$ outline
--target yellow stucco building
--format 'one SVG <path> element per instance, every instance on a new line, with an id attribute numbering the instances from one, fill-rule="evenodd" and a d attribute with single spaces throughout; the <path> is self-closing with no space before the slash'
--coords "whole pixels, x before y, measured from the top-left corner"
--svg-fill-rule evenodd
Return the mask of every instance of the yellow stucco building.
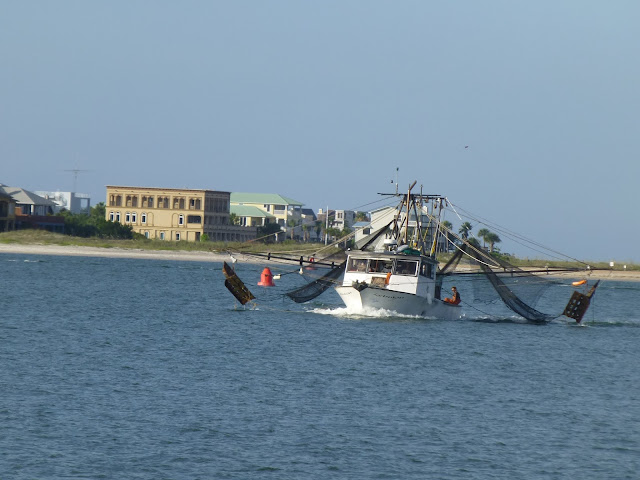
<path id="1" fill-rule="evenodd" d="M 200 241 L 203 234 L 207 235 L 211 241 L 245 241 L 256 238 L 256 228 L 229 225 L 230 192 L 204 190 L 119 186 L 107 186 L 106 203 L 106 219 L 126 225 L 131 225 L 134 231 L 152 239 L 179 241 Z"/>

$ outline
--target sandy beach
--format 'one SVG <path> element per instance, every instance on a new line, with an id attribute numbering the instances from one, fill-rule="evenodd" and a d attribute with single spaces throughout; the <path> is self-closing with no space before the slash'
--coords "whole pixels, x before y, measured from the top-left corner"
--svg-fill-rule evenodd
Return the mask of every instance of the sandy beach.
<path id="1" fill-rule="evenodd" d="M 58 255 L 67 256 L 76 256 L 118 258 L 155 259 L 164 260 L 212 262 L 230 261 L 230 257 L 227 253 L 211 252 L 167 251 L 158 251 L 138 249 L 106 248 L 77 246 L 44 245 L 32 244 L 0 244 L 0 254 Z M 594 279 L 625 281 L 640 281 L 640 271 L 606 270 L 590 271 L 587 278 Z M 238 261 L 249 263 L 270 263 L 265 260 L 257 261 L 255 257 L 234 254 Z"/>

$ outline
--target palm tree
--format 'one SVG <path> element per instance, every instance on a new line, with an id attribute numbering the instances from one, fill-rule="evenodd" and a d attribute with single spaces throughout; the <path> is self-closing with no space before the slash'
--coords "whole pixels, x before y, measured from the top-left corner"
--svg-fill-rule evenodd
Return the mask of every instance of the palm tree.
<path id="1" fill-rule="evenodd" d="M 469 222 L 465 222 L 459 227 L 459 232 L 463 240 L 467 240 L 471 231 L 473 227 Z"/>
<path id="2" fill-rule="evenodd" d="M 484 237 L 486 240 L 488 244 L 489 242 L 489 252 L 492 253 L 494 249 L 494 244 L 497 243 L 501 242 L 500 238 L 497 234 L 490 232 Z"/>
<path id="3" fill-rule="evenodd" d="M 450 222 L 446 220 L 441 222 L 441 227 L 446 231 L 445 236 L 447 240 L 445 248 L 445 252 L 449 252 L 452 242 L 453 242 L 452 231 L 453 226 L 451 222 Z"/>
<path id="4" fill-rule="evenodd" d="M 291 228 L 290 233 L 291 231 L 291 238 L 292 242 L 294 240 L 294 236 L 295 228 L 297 223 L 295 219 L 289 219 L 287 223 L 287 225 Z"/>
<path id="5" fill-rule="evenodd" d="M 479 238 L 483 239 L 483 247 L 487 246 L 486 245 L 487 239 L 486 240 L 487 235 L 491 234 L 491 233 L 488 229 L 484 228 L 483 228 L 479 230 L 478 231 L 476 235 Z"/>

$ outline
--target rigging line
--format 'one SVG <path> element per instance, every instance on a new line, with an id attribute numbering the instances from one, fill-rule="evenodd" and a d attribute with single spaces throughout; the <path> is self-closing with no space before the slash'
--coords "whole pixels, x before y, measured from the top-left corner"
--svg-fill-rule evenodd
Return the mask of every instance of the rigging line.
<path id="1" fill-rule="evenodd" d="M 492 223 L 485 221 L 470 214 L 466 214 L 466 218 L 496 230 L 504 235 L 516 243 L 539 253 L 550 256 L 555 259 L 565 261 L 568 259 L 573 260 L 579 263 L 586 265 L 587 264 L 579 260 L 574 259 L 560 252 L 555 252 L 551 249 L 530 239 L 529 239 L 509 230 Z M 533 247 L 533 244 L 545 250 L 544 251 Z M 550 254 L 552 252 L 556 253 L 560 256 Z"/>
<path id="2" fill-rule="evenodd" d="M 438 221 L 438 229 L 447 242 L 451 244 L 459 250 L 464 254 L 477 261 L 489 267 L 497 268 L 501 267 L 496 261 L 494 265 L 490 265 L 484 262 L 482 262 L 478 259 L 469 255 L 467 252 L 458 247 L 454 242 L 450 240 L 446 232 L 448 232 L 457 239 L 466 245 L 466 246 L 471 248 L 477 253 L 488 260 L 492 260 L 491 258 L 471 244 L 460 237 L 451 230 L 445 227 Z M 427 216 L 431 217 L 431 215 L 427 213 Z"/>
<path id="3" fill-rule="evenodd" d="M 552 252 L 566 259 L 570 259 L 582 264 L 587 265 L 587 263 L 546 246 L 505 228 L 486 219 L 478 216 L 458 206 L 461 211 L 466 212 L 467 216 L 472 219 L 477 221 L 482 224 L 499 230 L 505 234 L 517 238 L 530 244 L 535 245 L 546 250 L 547 253 Z M 519 242 L 515 242 L 524 246 L 528 246 Z M 453 208 L 455 204 L 449 202 Z M 542 254 L 546 252 L 538 252 Z M 527 248 L 533 248 L 529 246 Z"/>
<path id="4" fill-rule="evenodd" d="M 351 210 L 356 211 L 360 211 L 361 208 L 365 207 L 378 203 L 386 202 L 388 200 L 385 198 L 381 198 L 383 199 L 378 199 L 374 201 L 361 205 L 357 207 L 352 208 Z"/>
<path id="5" fill-rule="evenodd" d="M 460 221 L 464 220 L 462 218 L 455 209 L 455 207 L 452 202 L 451 203 L 447 197 L 445 197 L 445 199 L 450 206 L 453 211 L 460 220 Z"/>
<path id="6" fill-rule="evenodd" d="M 476 258 L 470 255 L 464 250 L 463 250 L 456 244 L 452 241 L 447 238 L 447 241 L 457 249 L 464 255 L 468 256 L 469 258 L 490 268 L 501 268 L 500 265 L 496 264 L 491 265 Z M 465 243 L 466 245 L 471 247 L 472 249 L 481 254 L 477 249 L 470 244 L 466 242 Z M 457 236 L 455 237 L 459 239 Z"/>

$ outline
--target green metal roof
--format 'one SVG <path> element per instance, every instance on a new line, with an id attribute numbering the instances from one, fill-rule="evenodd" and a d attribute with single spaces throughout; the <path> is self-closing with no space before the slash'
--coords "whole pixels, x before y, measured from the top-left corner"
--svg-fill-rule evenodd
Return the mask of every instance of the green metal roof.
<path id="1" fill-rule="evenodd" d="M 242 203 L 265 204 L 272 205 L 303 206 L 304 204 L 290 198 L 277 194 L 246 193 L 232 192 L 230 198 L 231 203 Z"/>
<path id="2" fill-rule="evenodd" d="M 230 205 L 230 213 L 233 213 L 239 217 L 270 218 L 275 218 L 274 216 L 259 208 L 254 206 L 242 205 Z"/>

